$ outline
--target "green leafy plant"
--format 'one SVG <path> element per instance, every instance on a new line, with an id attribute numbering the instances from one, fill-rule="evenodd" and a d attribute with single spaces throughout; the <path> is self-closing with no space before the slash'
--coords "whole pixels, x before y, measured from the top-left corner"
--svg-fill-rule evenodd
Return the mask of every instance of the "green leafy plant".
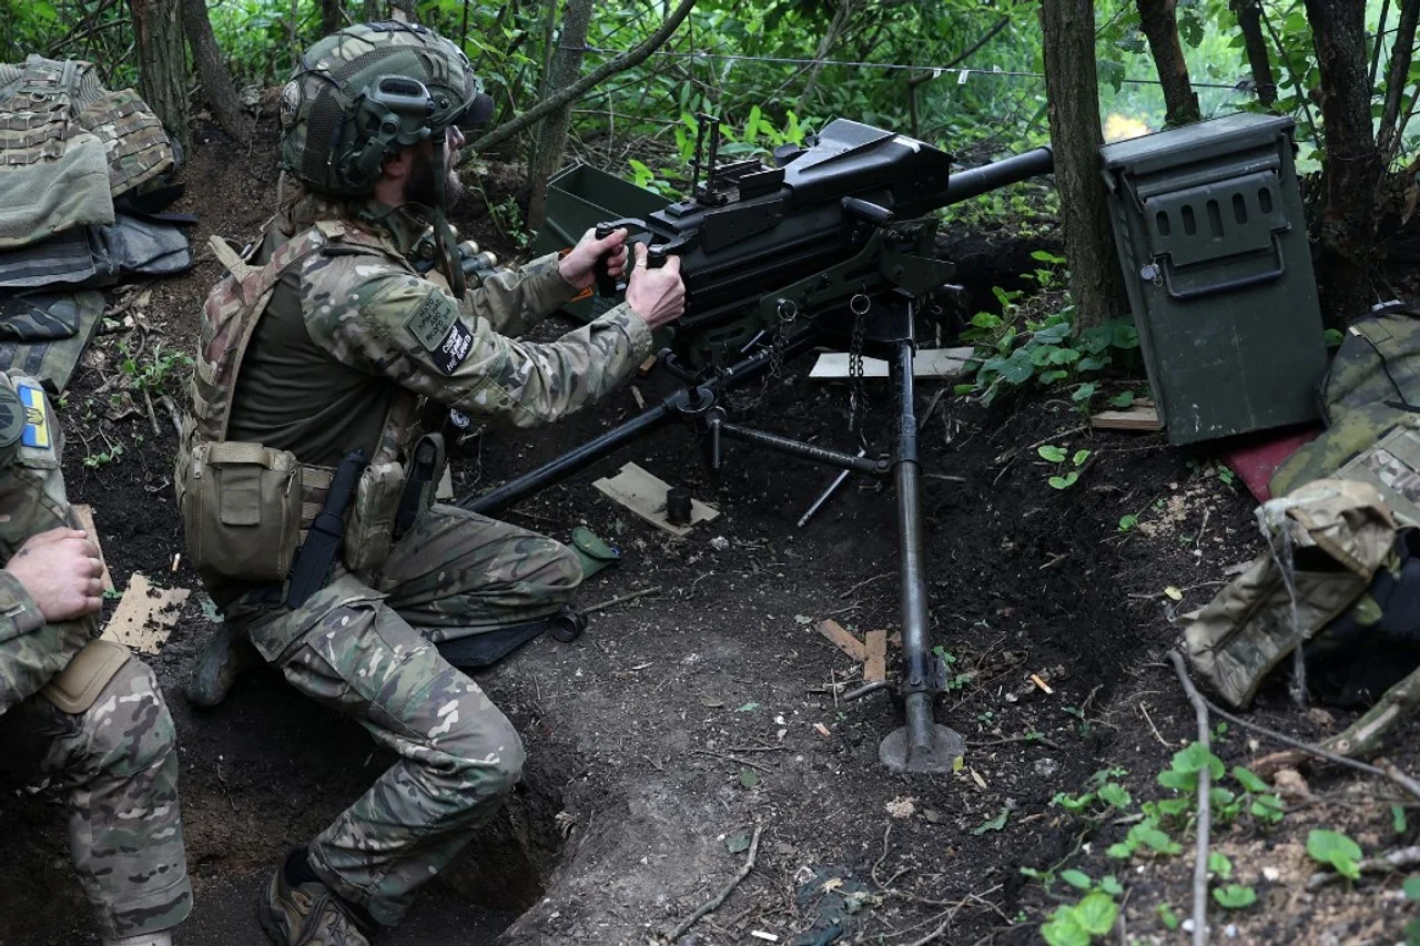
<path id="1" fill-rule="evenodd" d="M 1097 889 L 1085 895 L 1078 903 L 1063 905 L 1055 909 L 1041 929 L 1041 935 L 1050 946 L 1088 946 L 1098 938 L 1108 935 L 1113 929 L 1118 917 L 1118 905 L 1112 896 Z"/>
<path id="2" fill-rule="evenodd" d="M 1229 884 L 1223 887 L 1213 889 L 1212 896 L 1217 903 L 1227 909 L 1241 909 L 1256 903 L 1257 895 L 1253 887 L 1235 884 Z"/>
<path id="3" fill-rule="evenodd" d="M 182 379 L 193 364 L 193 359 L 185 353 L 164 348 L 161 342 L 156 344 L 146 360 L 140 360 L 142 355 L 131 353 L 126 342 L 119 345 L 120 359 L 119 366 L 131 389 L 157 395 L 169 392 L 169 386 Z"/>
<path id="4" fill-rule="evenodd" d="M 1332 867 L 1343 877 L 1353 881 L 1360 878 L 1360 863 L 1363 853 L 1358 844 L 1343 833 L 1327 829 L 1314 829 L 1309 832 L 1306 846 L 1307 852 L 1314 860 Z"/>
<path id="5" fill-rule="evenodd" d="M 1057 464 L 1056 472 L 1049 476 L 1047 482 L 1053 488 L 1059 490 L 1067 489 L 1077 482 L 1084 465 L 1093 453 L 1086 449 L 1077 450 L 1071 456 L 1064 447 L 1044 445 L 1037 448 L 1038 455 L 1044 460 Z"/>

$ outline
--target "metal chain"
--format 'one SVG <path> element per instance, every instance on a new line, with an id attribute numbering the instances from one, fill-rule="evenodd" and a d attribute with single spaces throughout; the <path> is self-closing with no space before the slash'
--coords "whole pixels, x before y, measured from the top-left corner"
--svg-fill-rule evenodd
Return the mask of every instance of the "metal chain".
<path id="1" fill-rule="evenodd" d="M 870 306 L 870 300 L 861 293 L 854 296 L 850 303 L 850 309 L 854 315 L 848 363 L 848 368 L 850 383 L 850 405 L 848 421 L 848 427 L 850 435 L 857 432 L 858 413 L 861 407 L 865 409 L 866 401 L 865 389 L 863 383 L 864 370 L 862 353 L 866 326 L 865 318 Z"/>

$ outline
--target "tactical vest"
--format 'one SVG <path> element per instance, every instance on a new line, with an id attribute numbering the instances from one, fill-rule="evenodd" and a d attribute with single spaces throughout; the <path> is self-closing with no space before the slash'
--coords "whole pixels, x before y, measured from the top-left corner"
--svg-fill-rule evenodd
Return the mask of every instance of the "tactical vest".
<path id="1" fill-rule="evenodd" d="M 0 64 L 0 165 L 19 166 L 62 157 L 71 142 L 87 131 L 97 138 L 108 166 L 110 196 L 115 198 L 139 187 L 171 169 L 176 161 L 174 151 L 160 121 L 134 90 L 106 91 L 99 83 L 92 63 L 74 60 L 54 61 L 32 54 L 21 67 Z"/>
<path id="2" fill-rule="evenodd" d="M 374 255 L 417 274 L 404 257 L 384 240 L 347 222 L 323 221 L 309 227 L 275 251 L 265 266 L 251 266 L 222 239 L 214 236 L 209 244 L 228 273 L 209 294 L 205 305 L 197 357 L 189 390 L 189 409 L 176 462 L 175 479 L 190 558 L 201 573 L 254 582 L 280 582 L 287 577 L 295 553 L 313 519 L 320 512 L 334 473 L 332 468 L 300 463 L 290 452 L 227 439 L 233 398 L 244 354 L 282 276 L 312 256 Z M 390 551 L 391 533 L 405 479 L 403 462 L 416 435 L 415 422 L 420 399 L 409 391 L 397 396 L 386 414 L 376 450 L 359 483 L 353 507 L 348 512 L 343 554 L 347 567 L 356 572 L 378 567 Z"/>

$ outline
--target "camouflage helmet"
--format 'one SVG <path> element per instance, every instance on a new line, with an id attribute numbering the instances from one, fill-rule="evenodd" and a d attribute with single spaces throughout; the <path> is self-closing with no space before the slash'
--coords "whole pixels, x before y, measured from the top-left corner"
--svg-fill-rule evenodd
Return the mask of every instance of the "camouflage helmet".
<path id="1" fill-rule="evenodd" d="M 339 197 L 357 197 L 371 194 L 386 159 L 411 145 L 431 139 L 440 144 L 448 126 L 477 127 L 491 116 L 492 100 L 484 94 L 465 54 L 453 43 L 422 26 L 397 22 L 379 22 L 349 26 L 322 39 L 304 53 L 282 95 L 280 114 L 282 128 L 281 165 L 316 192 Z"/>

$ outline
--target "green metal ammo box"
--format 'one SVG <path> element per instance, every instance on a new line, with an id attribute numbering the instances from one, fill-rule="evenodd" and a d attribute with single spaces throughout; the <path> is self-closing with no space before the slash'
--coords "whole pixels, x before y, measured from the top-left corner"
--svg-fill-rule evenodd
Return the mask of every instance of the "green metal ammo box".
<path id="1" fill-rule="evenodd" d="M 1323 329 L 1293 157 L 1292 122 L 1290 118 L 1241 113 L 1104 146 L 1101 151 L 1116 242 L 1151 387 L 1171 442 L 1182 444 L 1316 420 L 1319 415 L 1317 392 L 1327 364 Z"/>
<path id="2" fill-rule="evenodd" d="M 670 205 L 670 200 L 588 165 L 578 164 L 560 172 L 549 181 L 544 224 L 539 231 L 533 245 L 534 256 L 571 247 L 579 241 L 585 232 L 600 223 L 625 218 L 643 218 Z M 565 306 L 564 311 L 585 323 L 595 317 L 594 305 L 606 306 L 609 301 L 593 296 Z"/>

